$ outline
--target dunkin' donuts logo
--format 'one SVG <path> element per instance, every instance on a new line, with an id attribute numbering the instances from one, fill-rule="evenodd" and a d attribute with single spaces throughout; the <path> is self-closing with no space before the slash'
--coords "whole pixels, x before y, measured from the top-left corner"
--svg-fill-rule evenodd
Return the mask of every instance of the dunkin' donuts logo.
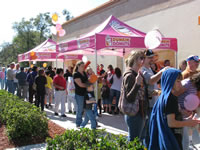
<path id="1" fill-rule="evenodd" d="M 170 46 L 170 40 L 164 40 L 166 39 L 162 40 L 162 41 L 159 47 L 165 48 L 169 48 Z"/>
<path id="2" fill-rule="evenodd" d="M 108 46 L 130 46 L 130 38 L 120 37 L 111 37 L 108 35 L 107 34 L 105 41 L 106 42 L 105 45 Z"/>
<path id="3" fill-rule="evenodd" d="M 86 39 L 81 39 L 77 41 L 78 46 L 79 50 L 81 48 L 86 48 L 90 46 L 90 39 L 88 38 L 84 38 Z"/>

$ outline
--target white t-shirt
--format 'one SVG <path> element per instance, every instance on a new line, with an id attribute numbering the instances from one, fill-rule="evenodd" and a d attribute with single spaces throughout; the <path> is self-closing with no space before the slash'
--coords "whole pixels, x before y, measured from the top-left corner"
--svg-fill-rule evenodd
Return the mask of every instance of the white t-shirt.
<path id="1" fill-rule="evenodd" d="M 149 101 L 150 108 L 152 108 L 153 107 L 155 103 L 158 98 L 158 96 L 151 96 L 153 91 L 153 90 L 158 89 L 158 85 L 156 83 L 154 84 L 149 84 L 149 79 L 150 81 L 151 76 L 155 75 L 154 74 L 151 68 L 142 67 L 141 70 L 146 82 L 148 85 L 148 96 L 153 98 L 150 100 Z"/>

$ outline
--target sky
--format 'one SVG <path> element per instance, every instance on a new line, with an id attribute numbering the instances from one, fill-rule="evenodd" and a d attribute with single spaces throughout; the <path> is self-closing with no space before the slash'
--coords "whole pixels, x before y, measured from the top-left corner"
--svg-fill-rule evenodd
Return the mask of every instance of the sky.
<path id="1" fill-rule="evenodd" d="M 20 22 L 23 17 L 27 20 L 31 19 L 29 18 L 34 18 L 40 13 L 42 13 L 49 12 L 53 14 L 55 12 L 61 15 L 62 15 L 62 10 L 66 9 L 75 17 L 80 15 L 110 0 L 3 0 L 5 1 L 1 1 L 1 7 L 0 12 L 1 16 L 0 31 L 1 34 L 0 39 L 0 45 L 4 42 L 12 42 L 13 37 L 15 36 L 15 32 L 12 28 L 14 22 Z"/>

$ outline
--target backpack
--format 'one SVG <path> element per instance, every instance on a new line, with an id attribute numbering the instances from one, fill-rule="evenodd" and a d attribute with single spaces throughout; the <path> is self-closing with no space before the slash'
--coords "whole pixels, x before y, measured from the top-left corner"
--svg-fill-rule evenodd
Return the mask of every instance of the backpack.
<path id="1" fill-rule="evenodd" d="M 121 93 L 118 106 L 119 110 L 124 114 L 131 116 L 135 116 L 138 113 L 139 109 L 139 100 L 140 95 L 139 92 L 140 94 L 139 90 L 138 93 L 135 100 L 136 101 L 130 102 L 129 103 L 126 97 L 124 85 L 125 84 L 123 80 L 122 84 Z M 123 75 L 123 79 L 126 75 L 129 75 L 133 73 L 131 72 L 127 72 Z"/>

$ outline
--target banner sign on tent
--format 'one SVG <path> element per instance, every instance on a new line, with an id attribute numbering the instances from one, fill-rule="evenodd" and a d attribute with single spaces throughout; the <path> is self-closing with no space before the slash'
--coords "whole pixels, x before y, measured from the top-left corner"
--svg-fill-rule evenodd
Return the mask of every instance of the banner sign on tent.
<path id="1" fill-rule="evenodd" d="M 105 38 L 105 45 L 108 46 L 114 46 L 114 47 L 118 46 L 122 46 L 122 47 L 126 46 L 130 46 L 130 41 L 131 39 L 130 38 L 122 37 L 110 37 L 108 34 Z"/>

